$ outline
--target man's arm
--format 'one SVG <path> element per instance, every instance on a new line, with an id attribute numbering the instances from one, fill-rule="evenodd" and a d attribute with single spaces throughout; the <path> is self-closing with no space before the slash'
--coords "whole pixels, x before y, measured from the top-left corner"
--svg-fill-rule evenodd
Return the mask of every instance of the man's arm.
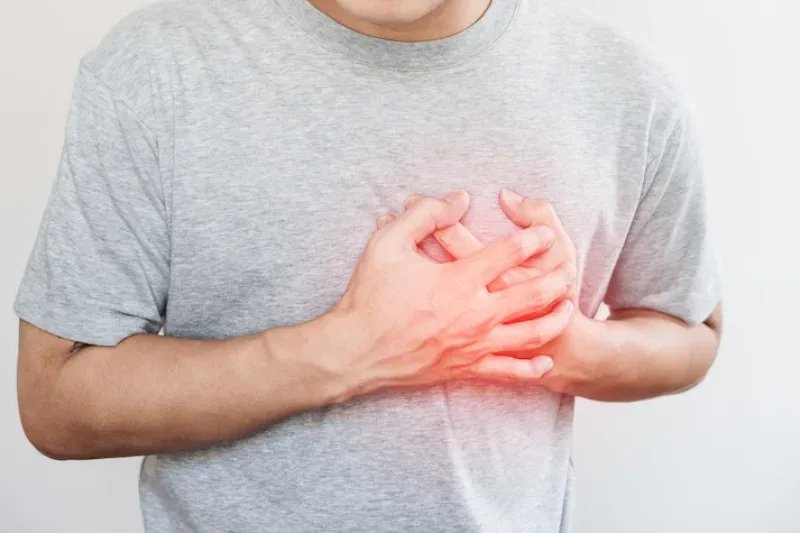
<path id="1" fill-rule="evenodd" d="M 502 367 L 494 366 L 476 377 L 501 378 L 506 374 L 522 372 L 526 367 L 552 368 L 538 383 L 552 390 L 602 401 L 635 401 L 687 390 L 701 381 L 714 361 L 720 341 L 722 322 L 722 309 L 719 303 L 716 308 L 704 322 L 694 325 L 671 315 L 644 309 L 615 309 L 608 320 L 596 320 L 576 312 L 571 323 L 558 338 L 538 349 L 516 354 L 517 358 L 506 359 Z M 553 207 L 547 201 L 525 198 L 505 189 L 499 197 L 501 208 L 510 219 L 522 228 L 540 224 L 550 227 L 556 233 L 556 243 L 544 254 L 536 258 L 536 263 L 526 262 L 507 272 L 492 283 L 493 290 L 501 290 L 516 283 L 534 279 L 558 265 L 576 263 L 575 250 Z M 469 257 L 482 249 L 482 245 L 472 233 L 460 223 L 433 233 L 440 245 L 455 258 Z M 576 290 L 566 295 L 577 306 L 578 300 Z"/>
<path id="2" fill-rule="evenodd" d="M 558 358 L 558 364 L 552 374 L 543 377 L 543 383 L 566 393 L 600 401 L 620 402 L 641 400 L 686 391 L 702 381 L 714 362 L 720 342 L 722 326 L 722 308 L 721 303 L 704 323 L 693 326 L 664 314 L 646 310 L 628 310 L 614 312 L 605 322 L 576 315 L 572 333 L 568 333 L 564 340 L 556 341 L 565 356 Z"/>
<path id="3" fill-rule="evenodd" d="M 324 405 L 344 392 L 335 377 L 316 364 L 313 356 L 324 345 L 329 352 L 334 340 L 308 330 L 318 327 L 309 323 L 295 327 L 315 341 L 287 347 L 294 357 L 287 359 L 280 358 L 281 350 L 270 349 L 269 332 L 225 341 L 203 341 L 171 338 L 154 335 L 135 335 L 112 347 L 85 346 L 73 351 L 73 343 L 20 321 L 19 406 L 23 426 L 29 439 L 43 454 L 55 459 L 85 459 L 158 453 L 197 448 L 241 437 L 292 414 Z"/>
<path id="4" fill-rule="evenodd" d="M 243 437 L 291 415 L 380 389 L 427 386 L 464 376 L 472 366 L 481 367 L 507 358 L 489 355 L 505 349 L 538 347 L 561 334 L 571 317 L 565 308 L 541 316 L 572 287 L 571 271 L 564 269 L 496 293 L 488 293 L 486 285 L 505 271 L 550 247 L 553 233 L 534 227 L 497 242 L 472 258 L 443 265 L 420 256 L 415 245 L 437 229 L 456 223 L 466 211 L 469 199 L 463 193 L 448 201 L 426 200 L 407 212 L 397 222 L 373 235 L 342 299 L 331 311 L 314 320 L 245 337 L 218 341 L 177 339 L 138 333 L 111 347 L 84 346 L 74 351 L 74 343 L 47 333 L 25 322 L 21 324 L 18 384 L 19 404 L 24 430 L 34 445 L 48 456 L 67 460 L 148 454 L 194 449 Z M 503 324 L 512 316 L 540 316 L 511 326 Z M 525 380 L 541 377 L 528 371 L 516 377 Z"/>

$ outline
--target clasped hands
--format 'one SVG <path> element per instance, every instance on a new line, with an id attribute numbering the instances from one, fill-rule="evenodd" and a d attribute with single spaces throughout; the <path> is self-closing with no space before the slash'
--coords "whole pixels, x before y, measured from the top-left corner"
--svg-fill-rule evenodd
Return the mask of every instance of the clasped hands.
<path id="1" fill-rule="evenodd" d="M 358 375 L 358 395 L 378 389 L 427 386 L 459 379 L 533 383 L 558 392 L 569 392 L 573 382 L 587 378 L 586 343 L 596 332 L 597 322 L 581 314 L 578 303 L 575 248 L 548 201 L 527 199 L 505 189 L 500 195 L 500 208 L 521 230 L 484 246 L 460 221 L 468 209 L 469 199 L 465 192 L 451 193 L 442 200 L 417 196 L 408 198 L 403 214 L 383 216 L 355 270 L 344 297 L 332 311 L 349 332 L 350 358 L 337 362 Z M 431 235 L 453 259 L 442 264 L 426 254 L 419 244 Z"/>

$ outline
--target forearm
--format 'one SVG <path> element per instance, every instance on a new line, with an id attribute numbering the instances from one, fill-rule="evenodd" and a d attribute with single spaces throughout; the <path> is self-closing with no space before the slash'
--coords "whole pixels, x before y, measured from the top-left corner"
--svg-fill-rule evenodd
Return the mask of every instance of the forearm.
<path id="1" fill-rule="evenodd" d="M 595 321 L 585 348 L 589 353 L 588 372 L 575 380 L 569 392 L 575 395 L 601 401 L 620 402 L 642 400 L 684 391 L 698 384 L 705 376 L 715 359 L 719 342 L 719 330 L 714 318 L 720 310 L 717 310 L 709 323 L 690 326 L 679 320 L 657 313 L 642 311 L 620 314 L 602 322 Z"/>
<path id="2" fill-rule="evenodd" d="M 327 404 L 341 394 L 335 378 L 314 360 L 323 355 L 321 347 L 331 344 L 320 336 L 326 334 L 311 322 L 289 328 L 224 341 L 199 341 L 148 335 L 133 336 L 114 347 L 85 347 L 74 353 L 60 365 L 53 365 L 44 384 L 50 389 L 28 415 L 26 427 L 36 433 L 39 449 L 56 458 L 77 459 L 140 455 L 194 449 L 243 437 L 291 415 Z"/>

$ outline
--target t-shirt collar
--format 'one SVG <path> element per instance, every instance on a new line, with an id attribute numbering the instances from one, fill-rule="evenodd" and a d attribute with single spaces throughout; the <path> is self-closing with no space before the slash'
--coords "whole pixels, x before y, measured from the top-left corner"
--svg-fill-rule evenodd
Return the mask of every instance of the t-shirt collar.
<path id="1" fill-rule="evenodd" d="M 292 23 L 318 41 L 321 47 L 331 52 L 348 57 L 356 61 L 382 68 L 405 71 L 421 71 L 438 69 L 467 62 L 492 47 L 511 26 L 516 16 L 521 0 L 493 0 L 482 17 L 470 27 L 458 34 L 439 40 L 420 42 L 398 42 L 368 36 L 349 29 L 324 14 L 306 0 L 272 0 L 278 8 Z"/>

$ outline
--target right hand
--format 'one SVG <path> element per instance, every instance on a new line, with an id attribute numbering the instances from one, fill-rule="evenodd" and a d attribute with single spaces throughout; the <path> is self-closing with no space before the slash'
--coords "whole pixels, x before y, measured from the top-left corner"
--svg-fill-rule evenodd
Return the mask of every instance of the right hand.
<path id="1" fill-rule="evenodd" d="M 535 350 L 560 335 L 569 323 L 574 306 L 565 300 L 550 313 L 535 319 L 508 324 L 516 318 L 539 314 L 565 298 L 573 283 L 574 269 L 566 265 L 538 278 L 492 293 L 486 287 L 504 273 L 534 256 L 544 253 L 554 242 L 553 231 L 544 226 L 533 226 L 498 240 L 468 258 L 440 264 L 420 252 L 417 245 L 434 232 L 458 223 L 467 210 L 469 199 L 465 192 L 455 192 L 440 200 L 426 198 L 416 203 L 394 221 L 378 230 L 371 239 L 355 270 L 344 296 L 329 314 L 337 316 L 337 329 L 348 349 L 332 351 L 326 364 L 350 382 L 348 397 L 386 388 L 427 386 L 460 378 L 480 378 L 484 374 L 495 379 L 507 368 L 509 380 L 536 380 L 553 366 L 549 358 L 531 360 L 529 365 L 509 365 L 508 357 L 493 354 Z"/>

